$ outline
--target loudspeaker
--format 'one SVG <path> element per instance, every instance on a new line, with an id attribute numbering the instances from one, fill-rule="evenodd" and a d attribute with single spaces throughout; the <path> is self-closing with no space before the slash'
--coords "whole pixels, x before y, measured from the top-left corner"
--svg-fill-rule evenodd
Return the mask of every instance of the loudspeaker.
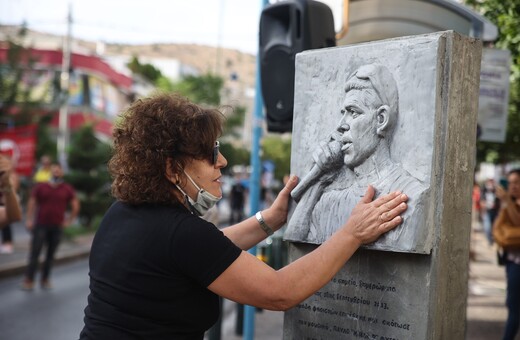
<path id="1" fill-rule="evenodd" d="M 261 13 L 259 43 L 261 87 L 266 113 L 267 129 L 271 132 L 292 132 L 292 124 L 294 100 L 295 57 L 300 51 L 336 46 L 333 14 L 330 8 L 322 2 L 309 0 L 286 0 L 266 6 Z"/>

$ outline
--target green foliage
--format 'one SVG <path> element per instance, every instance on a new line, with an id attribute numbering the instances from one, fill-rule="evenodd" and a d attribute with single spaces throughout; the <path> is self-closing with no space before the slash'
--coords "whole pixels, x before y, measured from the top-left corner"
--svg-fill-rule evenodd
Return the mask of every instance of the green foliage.
<path id="1" fill-rule="evenodd" d="M 156 80 L 155 85 L 157 88 L 165 92 L 173 92 L 174 90 L 174 83 L 168 78 L 164 76 L 161 76 Z"/>
<path id="2" fill-rule="evenodd" d="M 246 108 L 242 106 L 236 106 L 232 111 L 232 112 L 227 114 L 224 128 L 224 132 L 223 132 L 225 136 L 235 137 L 239 137 L 238 129 L 243 127 L 244 122 L 245 118 Z"/>
<path id="3" fill-rule="evenodd" d="M 226 167 L 223 171 L 228 172 L 231 170 L 233 166 L 238 165 L 245 165 L 250 163 L 250 153 L 248 150 L 241 148 L 235 148 L 232 144 L 225 142 L 221 142 L 220 146 L 220 150 L 226 159 L 228 163 Z"/>
<path id="4" fill-rule="evenodd" d="M 52 137 L 49 124 L 52 118 L 52 114 L 47 114 L 49 115 L 42 116 L 39 123 L 37 127 L 37 138 L 36 153 L 35 158 L 40 159 L 42 155 L 47 155 L 56 160 L 57 158 L 57 146 L 56 139 Z"/>
<path id="5" fill-rule="evenodd" d="M 220 95 L 224 82 L 221 77 L 210 74 L 206 74 L 201 76 L 188 76 L 179 82 L 172 84 L 171 90 L 178 92 L 187 97 L 192 101 L 199 104 L 204 104 L 216 106 L 220 105 Z"/>
<path id="6" fill-rule="evenodd" d="M 127 66 L 134 74 L 138 74 L 142 76 L 146 79 L 154 83 L 163 76 L 160 70 L 155 67 L 151 64 L 147 63 L 148 64 L 141 64 L 139 61 L 137 56 L 133 56 L 131 60 L 127 65 Z"/>
<path id="7" fill-rule="evenodd" d="M 274 177 L 282 182 L 284 175 L 290 174 L 291 141 L 290 139 L 285 139 L 279 136 L 269 136 L 264 138 L 262 142 L 262 149 L 263 151 L 262 160 L 272 160 L 275 164 L 275 170 Z"/>
<path id="8" fill-rule="evenodd" d="M 520 2 L 516 0 L 466 0 L 465 3 L 470 6 L 483 15 L 497 26 L 499 31 L 499 36 L 495 44 L 496 48 L 507 49 L 511 52 L 512 62 L 511 67 L 509 113 L 508 117 L 506 139 L 505 143 L 492 143 L 479 141 L 477 145 L 477 162 L 487 161 L 497 164 L 503 164 L 518 160 L 520 160 Z"/>
<path id="9" fill-rule="evenodd" d="M 102 215 L 113 201 L 109 194 L 110 182 L 110 177 L 106 167 L 110 154 L 110 146 L 98 140 L 95 136 L 93 126 L 86 125 L 75 133 L 72 139 L 68 159 L 70 170 L 65 179 L 76 188 L 81 205 L 79 217 L 82 225 L 90 228 L 95 217 Z"/>
<path id="10" fill-rule="evenodd" d="M 27 30 L 24 24 L 20 29 L 15 37 L 7 37 L 7 57 L 5 62 L 0 65 L 0 119 L 4 122 L 14 123 L 16 125 L 26 125 L 33 122 L 33 111 L 41 104 L 41 99 L 35 99 L 31 98 L 32 87 L 29 81 L 25 81 L 30 76 L 33 71 L 33 66 L 36 60 L 31 54 L 30 48 L 24 47 L 21 42 L 27 32 Z"/>

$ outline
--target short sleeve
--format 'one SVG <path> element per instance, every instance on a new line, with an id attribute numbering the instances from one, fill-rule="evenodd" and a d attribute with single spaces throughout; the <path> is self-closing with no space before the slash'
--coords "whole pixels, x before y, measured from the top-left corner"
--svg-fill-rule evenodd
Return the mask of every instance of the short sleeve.
<path id="1" fill-rule="evenodd" d="M 67 188 L 68 188 L 69 196 L 69 200 L 73 200 L 76 196 L 74 188 L 70 185 L 68 185 Z"/>
<path id="2" fill-rule="evenodd" d="M 195 216 L 191 215 L 179 223 L 171 241 L 172 246 L 171 251 L 174 263 L 178 266 L 179 270 L 205 287 L 209 285 L 237 259 L 242 251 L 216 227 L 212 224 Z"/>

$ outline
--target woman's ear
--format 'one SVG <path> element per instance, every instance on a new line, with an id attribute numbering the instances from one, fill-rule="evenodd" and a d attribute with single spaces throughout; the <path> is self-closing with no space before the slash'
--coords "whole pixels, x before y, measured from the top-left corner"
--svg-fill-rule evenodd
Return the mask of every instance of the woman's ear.
<path id="1" fill-rule="evenodd" d="M 174 171 L 173 160 L 170 158 L 168 158 L 166 162 L 166 168 L 165 175 L 168 180 L 174 184 L 176 184 L 176 186 L 179 182 L 179 175 Z"/>
<path id="2" fill-rule="evenodd" d="M 377 109 L 376 114 L 377 125 L 377 129 L 376 131 L 379 136 L 383 137 L 385 136 L 388 129 L 389 122 L 390 118 L 389 113 L 389 106 L 387 105 L 382 105 Z"/>

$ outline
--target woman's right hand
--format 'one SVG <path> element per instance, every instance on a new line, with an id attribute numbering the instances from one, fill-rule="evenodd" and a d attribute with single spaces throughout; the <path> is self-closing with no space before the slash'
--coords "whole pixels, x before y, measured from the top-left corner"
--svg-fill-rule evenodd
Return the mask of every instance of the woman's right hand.
<path id="1" fill-rule="evenodd" d="M 348 232 L 361 244 L 367 244 L 375 241 L 384 233 L 389 231 L 402 223 L 403 219 L 400 215 L 408 208 L 406 202 L 408 198 L 406 195 L 400 192 L 394 192 L 380 197 L 373 201 L 372 200 L 375 194 L 374 188 L 369 186 L 364 196 L 358 204 L 354 208 L 349 219 L 343 227 Z"/>

